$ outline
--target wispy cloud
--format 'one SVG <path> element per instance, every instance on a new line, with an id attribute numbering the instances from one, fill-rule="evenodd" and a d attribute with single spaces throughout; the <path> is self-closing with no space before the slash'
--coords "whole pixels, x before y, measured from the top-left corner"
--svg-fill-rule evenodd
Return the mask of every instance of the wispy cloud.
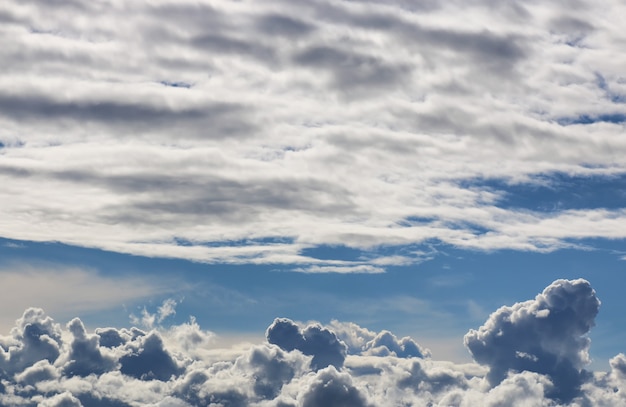
<path id="1" fill-rule="evenodd" d="M 596 204 L 579 210 L 535 211 L 502 204 L 508 183 L 542 184 L 549 174 L 614 176 L 626 173 L 626 145 L 622 138 L 626 91 L 621 78 L 625 60 L 621 2 L 579 2 L 578 9 L 546 4 L 495 5 L 485 1 L 448 4 L 393 2 L 378 4 L 370 2 L 312 1 L 299 6 L 279 0 L 254 3 L 160 0 L 149 4 L 5 1 L 0 7 L 2 46 L 0 76 L 0 228 L 4 237 L 20 240 L 56 241 L 142 255 L 183 258 L 198 261 L 291 264 L 294 269 L 313 271 L 364 271 L 363 265 L 320 264 L 301 255 L 302 249 L 319 245 L 341 245 L 362 249 L 413 245 L 435 240 L 472 249 L 554 250 L 586 237 L 624 238 L 625 210 Z M 286 245 L 263 243 L 245 248 L 229 248 L 229 242 L 265 238 L 288 238 Z M 370 255 L 369 271 L 401 260 L 388 252 L 384 260 Z M 470 180 L 504 180 L 499 186 L 476 188 Z M 175 237 L 191 243 L 185 247 L 172 243 Z M 224 248 L 206 248 L 205 242 L 221 243 Z"/>

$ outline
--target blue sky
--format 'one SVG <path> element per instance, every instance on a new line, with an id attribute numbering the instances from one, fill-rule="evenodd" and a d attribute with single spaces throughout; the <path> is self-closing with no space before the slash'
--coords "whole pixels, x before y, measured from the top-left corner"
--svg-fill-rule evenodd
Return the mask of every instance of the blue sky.
<path id="1" fill-rule="evenodd" d="M 39 299 L 28 296 L 27 286 L 20 295 L 29 298 L 31 306 L 40 306 L 61 318 L 81 317 L 88 326 L 131 326 L 130 313 L 139 316 L 143 307 L 153 312 L 166 299 L 171 298 L 178 302 L 176 315 L 167 319 L 168 324 L 182 323 L 193 315 L 202 327 L 225 335 L 244 338 L 262 336 L 265 328 L 277 316 L 303 321 L 351 321 L 374 330 L 388 329 L 401 336 L 408 335 L 418 339 L 442 359 L 464 362 L 471 360 L 460 339 L 468 330 L 480 326 L 489 314 L 501 306 L 531 299 L 554 280 L 584 278 L 591 282 L 603 304 L 591 334 L 593 366 L 601 370 L 608 369 L 608 359 L 623 351 L 626 334 L 622 310 L 626 304 L 620 288 L 624 278 L 623 240 L 589 239 L 576 242 L 581 248 L 560 250 L 548 253 L 530 253 L 506 250 L 487 252 L 464 250 L 436 242 L 413 247 L 391 248 L 395 250 L 418 250 L 429 253 L 429 259 L 419 264 L 388 267 L 385 273 L 364 274 L 316 273 L 293 272 L 283 265 L 250 266 L 246 265 L 206 264 L 176 259 L 166 259 L 127 255 L 49 242 L 43 243 L 8 240 L 2 242 L 2 270 L 38 269 L 48 273 L 32 277 L 44 280 L 54 279 L 56 270 L 69 269 L 86 270 L 85 284 L 96 278 L 128 280 L 130 284 L 143 284 L 153 287 L 138 298 L 102 298 L 99 303 L 84 310 L 58 303 L 52 298 Z M 309 253 L 315 258 L 354 259 L 371 254 L 341 247 L 321 247 Z M 7 306 L 13 314 L 7 312 L 2 322 L 6 332 L 23 310 L 17 305 Z"/>
<path id="2" fill-rule="evenodd" d="M 384 397 L 370 375 L 357 373 L 381 365 L 400 403 L 427 396 L 398 379 L 398 369 L 415 378 L 419 369 L 434 375 L 430 362 L 398 361 L 413 341 L 430 350 L 432 363 L 456 363 L 451 372 L 475 378 L 470 384 L 455 380 L 454 390 L 429 390 L 432 403 L 452 402 L 458 391 L 466 406 L 481 397 L 494 401 L 521 382 L 532 382 L 536 393 L 521 393 L 560 402 L 614 402 L 607 383 L 619 387 L 626 375 L 624 270 L 626 265 L 626 84 L 622 2 L 567 1 L 560 3 L 469 1 L 465 2 L 312 0 L 304 2 L 182 1 L 61 0 L 53 4 L 32 0 L 0 4 L 0 208 L 0 336 L 0 374 L 28 404 L 42 401 L 21 387 L 25 370 L 39 368 L 44 358 L 29 367 L 16 362 L 31 320 L 58 342 L 46 368 L 59 386 L 51 404 L 78 397 L 76 403 L 88 404 L 92 394 L 75 394 L 60 384 L 76 369 L 72 344 L 90 338 L 96 360 L 122 370 L 97 371 L 99 380 L 111 373 L 129 376 L 129 354 L 162 337 L 165 353 L 190 356 L 167 364 L 181 383 L 161 379 L 174 405 L 189 406 L 209 401 L 172 391 L 196 374 L 191 359 L 211 370 L 217 354 L 229 354 L 233 377 L 248 378 L 254 352 L 286 359 L 294 374 L 267 396 L 256 387 L 242 396 L 249 405 L 317 405 L 315 380 L 346 380 L 355 385 L 355 404 L 372 405 Z M 346 356 L 328 372 L 305 364 L 314 340 L 337 337 L 319 348 Z M 181 331 L 216 340 L 201 356 L 182 346 Z M 108 351 L 97 328 L 118 329 L 125 344 Z M 283 337 L 270 344 L 264 334 L 269 326 L 302 336 L 300 343 Z M 570 312 L 576 315 L 559 334 L 543 324 L 551 314 L 555 325 Z M 476 344 L 493 339 L 497 327 L 507 339 L 487 353 Z M 45 314 L 63 324 L 80 317 L 57 333 Z M 131 336 L 131 325 L 155 334 Z M 220 383 L 206 379 L 204 392 Z M 565 365 L 548 367 L 553 359 Z"/>

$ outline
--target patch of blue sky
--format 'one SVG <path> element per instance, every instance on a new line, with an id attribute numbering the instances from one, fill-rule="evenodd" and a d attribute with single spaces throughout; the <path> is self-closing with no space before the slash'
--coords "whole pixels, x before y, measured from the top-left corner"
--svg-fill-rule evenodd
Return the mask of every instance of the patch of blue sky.
<path id="1" fill-rule="evenodd" d="M 0 140 L 0 149 L 11 148 L 16 148 L 23 147 L 25 143 L 17 139 L 13 139 L 9 138 L 9 139 Z"/>
<path id="2" fill-rule="evenodd" d="M 403 219 L 397 222 L 396 224 L 401 227 L 412 227 L 420 225 L 427 225 L 433 223 L 439 219 L 435 217 L 419 216 L 411 216 Z"/>
<path id="3" fill-rule="evenodd" d="M 616 103 L 626 103 L 626 95 L 620 94 L 613 91 L 609 86 L 604 76 L 599 73 L 596 73 L 596 79 L 598 87 L 604 91 L 606 96 L 611 102 Z"/>
<path id="4" fill-rule="evenodd" d="M 557 123 L 563 126 L 574 125 L 587 125 L 595 123 L 602 122 L 617 124 L 621 124 L 626 122 L 626 114 L 622 113 L 605 113 L 603 114 L 594 115 L 592 114 L 585 114 L 579 115 L 575 117 L 565 117 L 557 119 Z"/>
<path id="5" fill-rule="evenodd" d="M 314 247 L 306 248 L 301 251 L 301 255 L 315 259 L 324 260 L 354 261 L 362 260 L 364 256 L 366 256 L 368 252 L 363 250 L 348 247 L 341 245 L 321 245 Z"/>
<path id="6" fill-rule="evenodd" d="M 476 236 L 482 235 L 491 232 L 492 230 L 468 219 L 451 221 L 435 217 L 418 217 L 410 216 L 396 223 L 396 226 L 409 228 L 414 227 L 432 227 L 445 228 L 449 230 L 461 230 L 470 232 Z M 440 243 L 438 239 L 424 241 L 423 245 L 436 244 Z M 398 247 L 391 246 L 390 251 L 399 251 L 403 249 Z M 487 188 L 481 181 L 479 188 Z M 465 187 L 472 188 L 469 184 L 463 183 Z"/>
<path id="7" fill-rule="evenodd" d="M 170 87 L 181 88 L 185 88 L 190 89 L 193 85 L 189 83 L 182 81 L 160 81 L 159 83 L 165 86 Z"/>
<path id="8" fill-rule="evenodd" d="M 608 209 L 617 209 L 626 207 L 626 174 L 607 176 L 591 176 L 571 175 L 563 173 L 538 174 L 528 182 L 513 184 L 501 179 L 483 179 L 464 182 L 462 186 L 469 188 L 487 189 L 493 191 L 497 191 L 502 197 L 496 202 L 496 206 L 506 209 L 522 209 L 540 212 L 552 212 L 566 210 L 595 209 L 599 208 Z"/>
<path id="9" fill-rule="evenodd" d="M 194 246 L 217 247 L 239 247 L 280 244 L 290 244 L 294 243 L 294 239 L 289 237 L 269 237 L 233 240 L 215 241 L 193 241 L 180 237 L 175 237 L 171 240 L 178 246 Z"/>

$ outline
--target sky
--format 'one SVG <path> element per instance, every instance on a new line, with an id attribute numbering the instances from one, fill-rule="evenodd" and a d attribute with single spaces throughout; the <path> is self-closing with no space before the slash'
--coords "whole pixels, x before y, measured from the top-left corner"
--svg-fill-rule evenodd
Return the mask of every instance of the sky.
<path id="1" fill-rule="evenodd" d="M 529 406 L 612 406 L 626 403 L 626 274 L 626 101 L 624 3 L 618 0 L 502 1 L 365 0 L 247 1 L 221 0 L 4 0 L 0 8 L 0 406 L 262 406 L 285 407 L 410 405 L 497 406 L 510 401 Z"/>

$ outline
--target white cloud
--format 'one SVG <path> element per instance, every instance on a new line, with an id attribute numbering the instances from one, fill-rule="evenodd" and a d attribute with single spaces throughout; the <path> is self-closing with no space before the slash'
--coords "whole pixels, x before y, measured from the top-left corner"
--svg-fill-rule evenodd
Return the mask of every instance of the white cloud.
<path id="1" fill-rule="evenodd" d="M 0 201 L 0 225 L 4 238 L 55 241 L 141 255 L 183 258 L 197 261 L 288 264 L 299 270 L 349 272 L 382 271 L 382 266 L 406 263 L 398 253 L 340 267 L 301 255 L 302 249 L 323 244 L 373 249 L 383 246 L 418 244 L 431 239 L 478 249 L 552 250 L 567 246 L 569 240 L 590 237 L 624 238 L 624 210 L 596 208 L 541 213 L 500 206 L 504 190 L 468 187 L 468 180 L 500 178 L 511 182 L 540 183 L 534 176 L 549 173 L 619 175 L 626 173 L 626 142 L 622 139 L 626 94 L 621 75 L 624 62 L 621 1 L 577 2 L 577 7 L 538 3 L 501 5 L 487 0 L 445 3 L 312 1 L 298 6 L 280 0 L 251 3 L 160 1 L 147 3 L 59 1 L 53 3 L 10 1 L 0 5 L 2 49 L 0 75 Z M 233 248 L 232 242 L 264 238 L 288 238 L 285 244 L 261 242 Z"/>
<path id="2" fill-rule="evenodd" d="M 294 271 L 306 273 L 357 273 L 372 274 L 385 272 L 382 268 L 369 265 L 356 265 L 354 266 L 311 266 L 304 268 L 298 268 L 294 269 Z"/>
<path id="3" fill-rule="evenodd" d="M 348 322 L 332 321 L 327 327 L 317 323 L 299 324 L 287 319 L 276 319 L 267 330 L 267 341 L 242 347 L 238 351 L 222 348 L 214 334 L 203 330 L 191 319 L 189 323 L 151 330 L 106 328 L 88 332 L 78 318 L 72 319 L 64 328 L 40 309 L 28 308 L 8 336 L 0 337 L 0 403 L 4 405 L 78 406 L 83 405 L 140 405 L 199 406 L 210 405 L 300 407 L 343 405 L 366 406 L 397 405 L 496 406 L 507 405 L 567 407 L 586 405 L 610 406 L 623 404 L 626 387 L 626 357 L 620 353 L 612 359 L 610 372 L 591 372 L 583 369 L 587 362 L 588 339 L 582 337 L 593 323 L 598 303 L 595 293 L 585 280 L 556 280 L 534 299 L 496 310 L 477 331 L 471 330 L 464 340 L 479 363 L 458 364 L 430 358 L 412 338 L 399 338 L 387 331 L 375 332 Z M 575 368 L 575 394 L 565 395 L 562 386 L 572 380 L 571 368 Z M 517 362 L 501 357 L 509 352 Z M 498 370 L 497 380 L 493 380 L 493 370 Z"/>
<path id="4" fill-rule="evenodd" d="M 579 395 L 580 387 L 589 374 L 583 369 L 590 361 L 588 350 L 591 342 L 587 335 L 592 327 L 600 306 L 600 302 L 587 280 L 556 280 L 534 299 L 508 307 L 502 307 L 490 315 L 486 323 L 477 330 L 471 330 L 464 338 L 464 342 L 476 361 L 490 367 L 487 378 L 492 385 L 496 385 L 505 379 L 509 371 L 530 371 L 544 374 L 551 379 L 553 386 L 547 393 L 558 399 L 568 402 Z"/>
<path id="5" fill-rule="evenodd" d="M 178 304 L 176 300 L 172 298 L 168 298 L 163 301 L 154 314 L 150 313 L 145 306 L 141 310 L 140 316 L 131 313 L 129 317 L 132 323 L 143 327 L 147 329 L 153 329 L 156 325 L 161 325 L 164 320 L 169 317 L 176 314 L 176 305 Z"/>

